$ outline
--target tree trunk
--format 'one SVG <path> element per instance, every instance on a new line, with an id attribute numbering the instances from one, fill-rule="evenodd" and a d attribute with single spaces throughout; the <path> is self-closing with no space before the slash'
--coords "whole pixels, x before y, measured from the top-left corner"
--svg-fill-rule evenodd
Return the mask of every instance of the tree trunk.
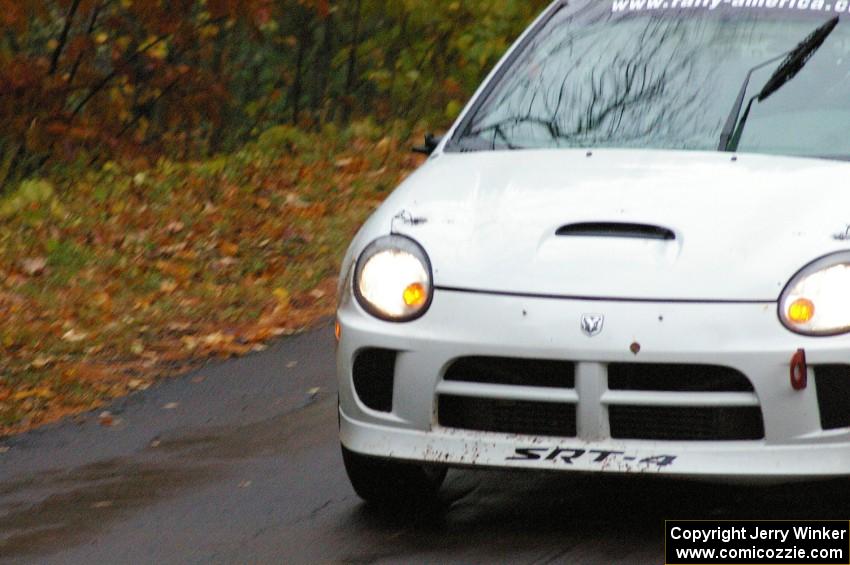
<path id="1" fill-rule="evenodd" d="M 349 49 L 349 53 L 347 73 L 344 96 L 347 101 L 344 108 L 343 121 L 347 122 L 350 120 L 353 109 L 354 92 L 356 88 L 357 79 L 356 75 L 358 59 L 358 52 L 360 44 L 360 34 L 362 7 L 362 0 L 355 0 L 355 11 L 353 19 L 353 29 L 352 38 Z"/>
<path id="2" fill-rule="evenodd" d="M 325 117 L 323 114 L 322 107 L 327 95 L 330 70 L 334 54 L 334 37 L 333 15 L 331 12 L 325 19 L 323 29 L 323 40 L 321 48 L 316 58 L 315 65 L 317 76 L 313 92 L 312 103 L 312 108 L 314 113 L 317 117 L 317 124 L 323 123 Z"/>
<path id="3" fill-rule="evenodd" d="M 308 53 L 312 45 L 314 34 L 315 13 L 308 8 L 300 7 L 297 12 L 295 23 L 299 30 L 298 37 L 298 48 L 296 58 L 295 76 L 290 91 L 290 100 L 292 111 L 292 125 L 298 125 L 301 112 L 302 97 L 305 91 L 304 86 L 307 74 L 313 71 L 309 68 L 305 70 Z"/>
<path id="4" fill-rule="evenodd" d="M 293 82 L 291 95 L 292 111 L 292 124 L 297 126 L 300 114 L 301 105 L 301 99 L 303 87 L 303 76 L 304 60 L 306 55 L 307 43 L 307 39 L 304 30 L 306 26 L 302 26 L 302 32 L 299 38 L 299 43 L 297 55 L 295 78 Z"/>

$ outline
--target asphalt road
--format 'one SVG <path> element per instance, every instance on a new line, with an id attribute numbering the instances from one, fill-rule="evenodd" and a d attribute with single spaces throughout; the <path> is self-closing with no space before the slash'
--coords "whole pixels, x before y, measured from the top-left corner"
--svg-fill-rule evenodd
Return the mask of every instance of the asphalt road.
<path id="1" fill-rule="evenodd" d="M 710 486 L 630 477 L 620 480 L 545 474 L 451 471 L 439 508 L 383 512 L 361 504 L 346 481 L 338 446 L 332 330 L 327 327 L 280 343 L 261 354 L 215 366 L 163 384 L 112 405 L 113 426 L 100 425 L 97 413 L 0 442 L 0 563 L 427 563 L 663 563 L 663 519 L 850 518 L 847 482 L 754 489 Z"/>

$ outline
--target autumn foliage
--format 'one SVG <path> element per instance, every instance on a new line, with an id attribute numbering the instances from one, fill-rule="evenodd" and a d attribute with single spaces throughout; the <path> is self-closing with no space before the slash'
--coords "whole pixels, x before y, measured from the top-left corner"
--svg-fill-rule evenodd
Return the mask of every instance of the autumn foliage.
<path id="1" fill-rule="evenodd" d="M 282 121 L 315 129 L 327 122 L 343 123 L 369 114 L 380 120 L 394 119 L 442 121 L 454 114 L 481 76 L 544 2 L 481 0 L 206 0 L 0 0 L 0 189 L 37 172 L 46 165 L 78 159 L 95 162 L 119 155 L 172 156 L 190 158 L 234 148 Z"/>
<path id="2" fill-rule="evenodd" d="M 495 0 L 0 0 L 0 436 L 85 410 L 216 357 L 239 355 L 263 349 L 269 340 L 297 331 L 334 311 L 336 277 L 342 252 L 363 220 L 420 160 L 407 149 L 429 129 L 439 131 L 454 117 L 487 70 L 546 1 Z"/>

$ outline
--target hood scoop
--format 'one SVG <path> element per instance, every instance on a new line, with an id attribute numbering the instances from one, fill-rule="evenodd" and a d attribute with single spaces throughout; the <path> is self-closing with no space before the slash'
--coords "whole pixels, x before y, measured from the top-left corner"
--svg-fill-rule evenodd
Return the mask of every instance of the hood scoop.
<path id="1" fill-rule="evenodd" d="M 643 239 L 661 241 L 673 241 L 677 239 L 676 234 L 670 229 L 660 226 L 648 224 L 608 222 L 586 222 L 565 225 L 557 230 L 556 235 L 560 237 L 585 237 L 608 238 L 637 239 Z"/>

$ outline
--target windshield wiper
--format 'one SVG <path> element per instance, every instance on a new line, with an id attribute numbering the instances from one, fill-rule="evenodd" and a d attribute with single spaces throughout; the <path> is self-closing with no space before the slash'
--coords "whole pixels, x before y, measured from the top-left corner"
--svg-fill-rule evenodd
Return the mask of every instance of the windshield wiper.
<path id="1" fill-rule="evenodd" d="M 753 105 L 756 100 L 760 103 L 775 93 L 798 74 L 835 29 L 840 21 L 839 17 L 835 17 L 821 26 L 788 53 L 784 61 L 773 74 L 758 94 L 751 98 L 739 122 L 739 117 L 749 84 L 749 80 L 754 72 L 782 58 L 785 54 L 776 57 L 751 69 L 747 75 L 743 86 L 721 135 L 719 151 L 736 152 Z"/>

